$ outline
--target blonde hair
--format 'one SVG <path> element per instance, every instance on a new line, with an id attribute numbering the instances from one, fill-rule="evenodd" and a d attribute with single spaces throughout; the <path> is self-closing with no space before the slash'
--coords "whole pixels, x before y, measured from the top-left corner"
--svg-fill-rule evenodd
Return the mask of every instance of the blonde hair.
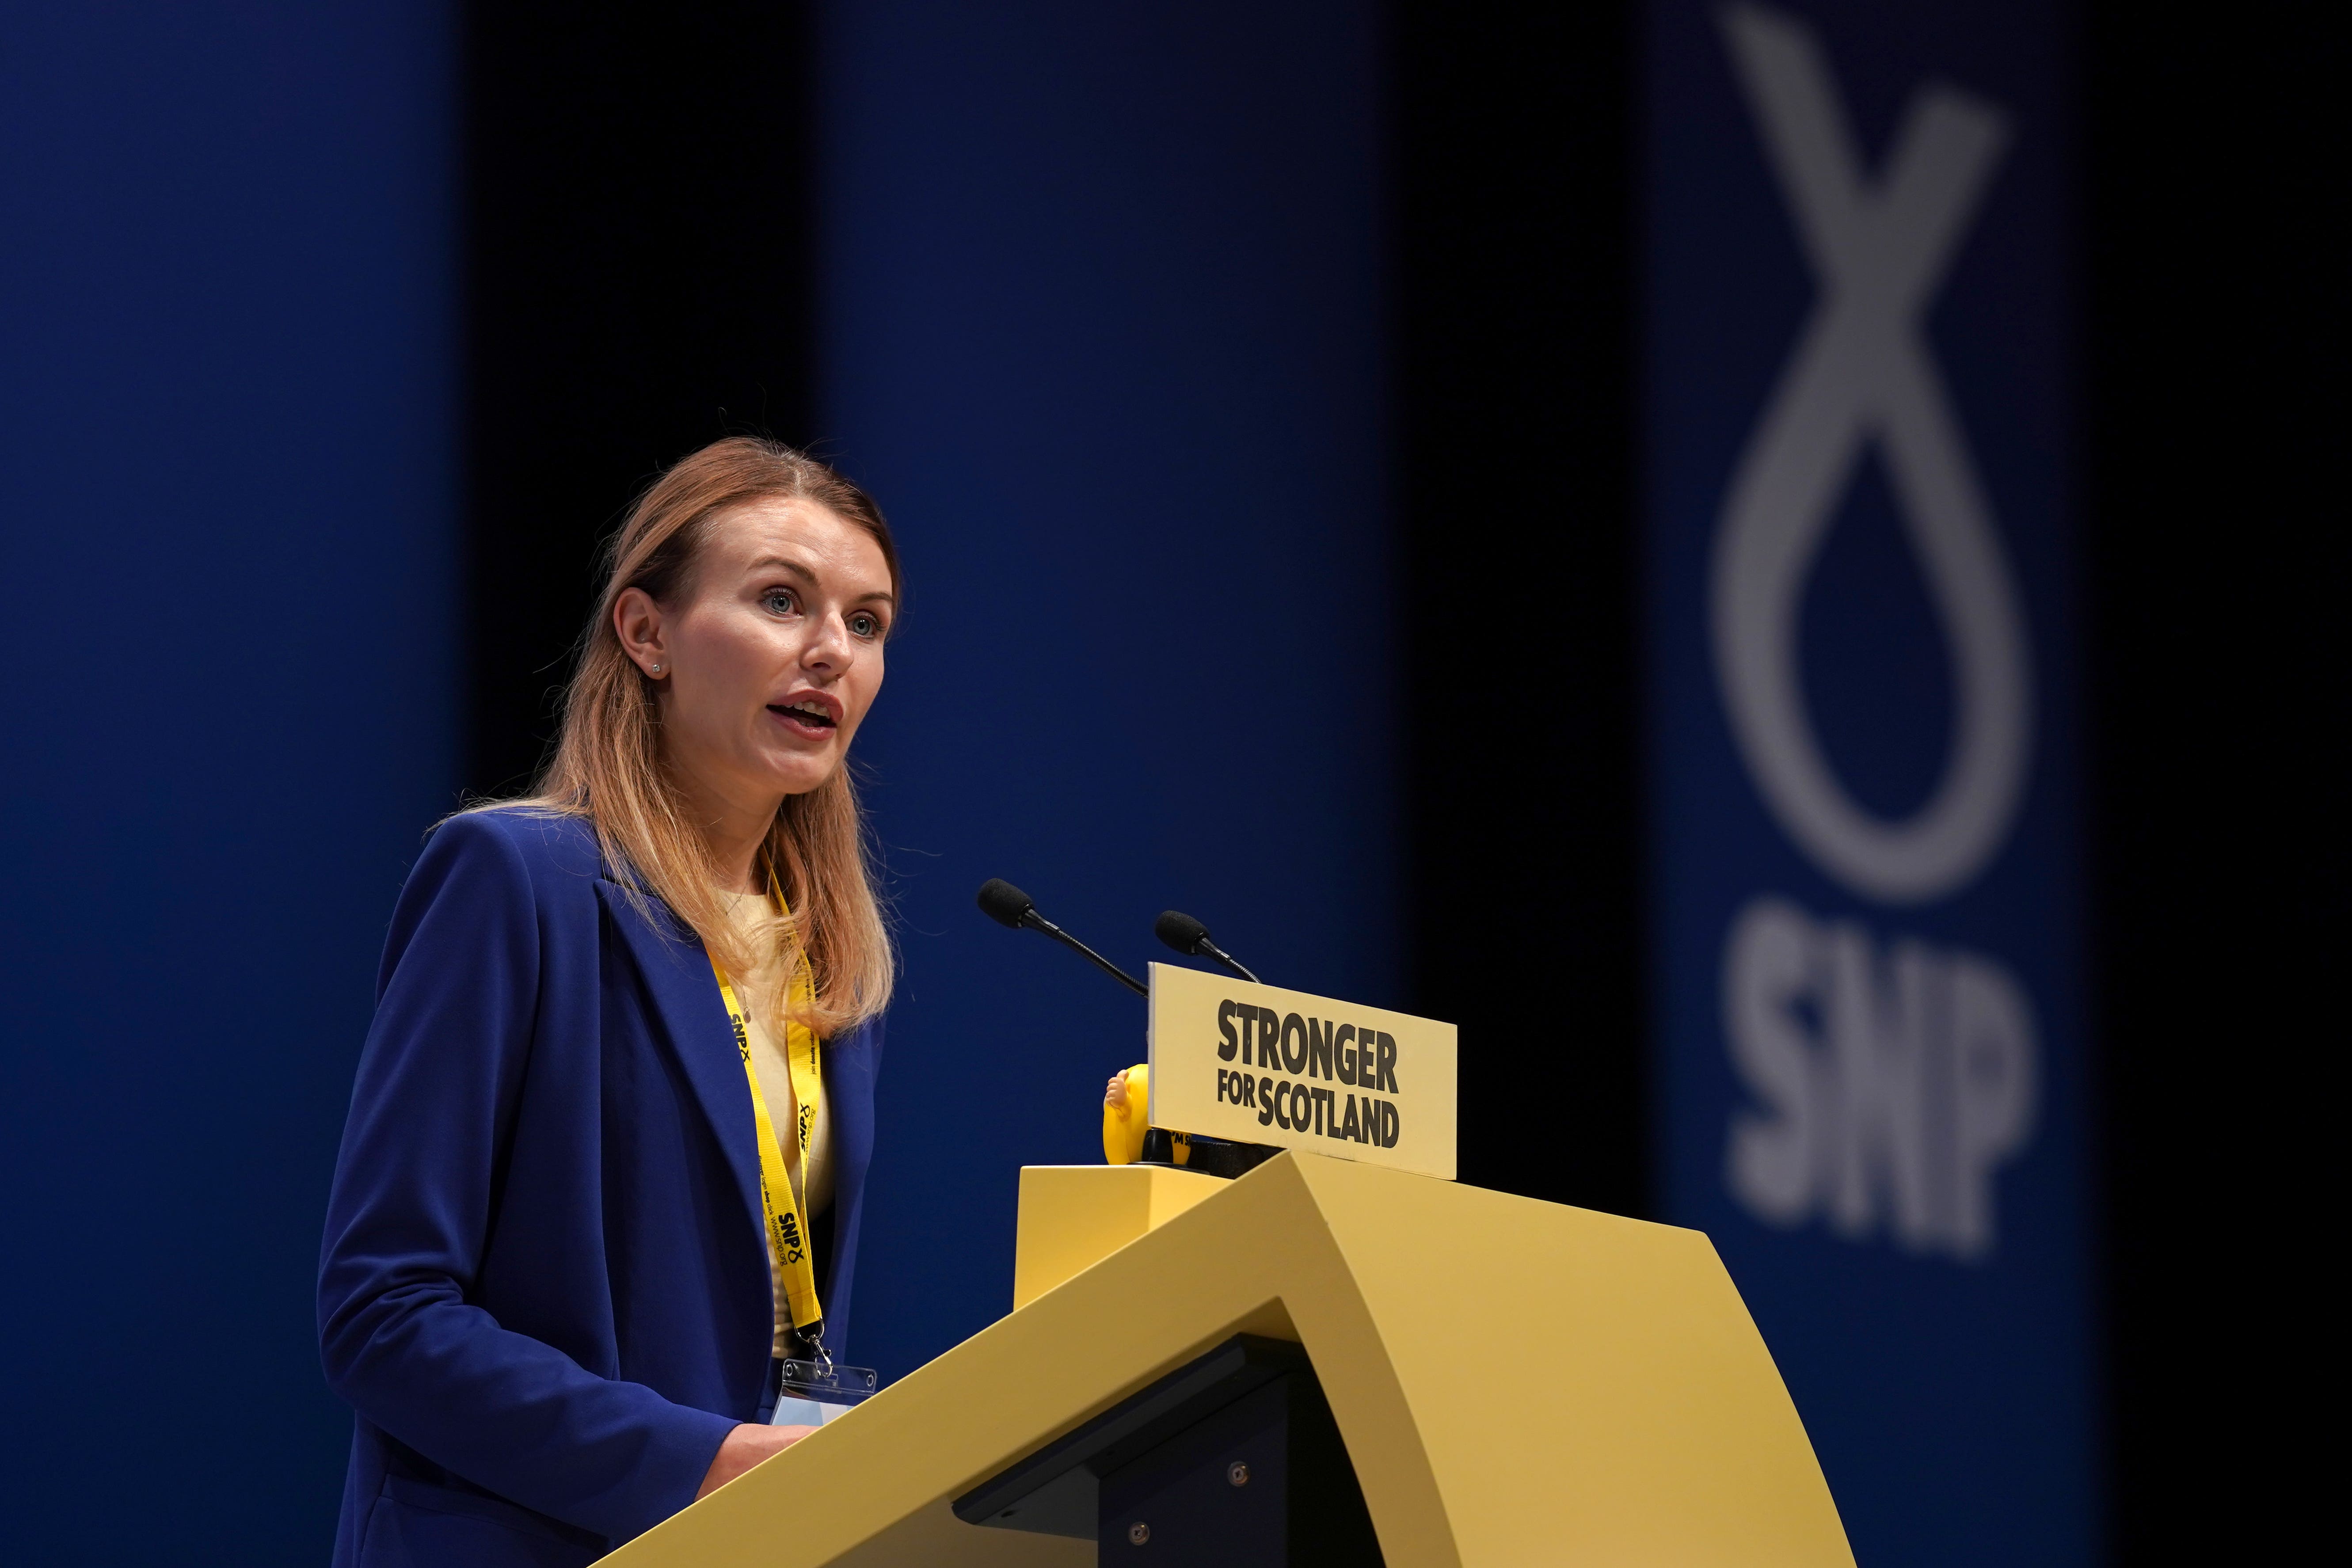
<path id="1" fill-rule="evenodd" d="M 779 959 L 793 964 L 795 945 L 805 951 L 814 977 L 814 1014 L 798 1019 L 830 1038 L 883 1012 L 895 985 L 896 957 L 875 887 L 877 874 L 864 816 L 846 761 L 812 792 L 784 797 L 766 839 L 765 855 L 790 911 L 745 930 L 730 920 L 706 840 L 681 815 L 681 798 L 662 761 L 656 684 L 626 656 L 614 626 L 614 606 L 621 594 L 634 586 L 666 605 L 691 589 L 696 558 L 721 513 L 752 500 L 795 498 L 823 507 L 876 540 L 888 566 L 894 597 L 901 584 L 898 556 L 887 523 L 870 496 L 826 465 L 774 440 L 735 436 L 678 460 L 638 499 L 606 550 L 606 578 L 568 688 L 557 748 L 527 805 L 591 818 L 606 858 L 640 909 L 649 892 L 693 931 L 732 976 L 759 976 Z M 790 986 L 779 984 L 764 1000 L 776 1023 L 783 1021 Z"/>

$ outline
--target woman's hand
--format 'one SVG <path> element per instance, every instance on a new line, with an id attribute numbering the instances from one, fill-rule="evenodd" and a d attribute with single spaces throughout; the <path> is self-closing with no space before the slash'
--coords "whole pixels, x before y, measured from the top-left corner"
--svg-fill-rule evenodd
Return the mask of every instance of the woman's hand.
<path id="1" fill-rule="evenodd" d="M 1123 1071 L 1115 1075 L 1108 1080 L 1104 1103 L 1107 1110 L 1123 1111 L 1128 1109 L 1129 1101 L 1127 1074 Z"/>
<path id="2" fill-rule="evenodd" d="M 724 1439 L 697 1492 L 697 1501 L 816 1430 L 814 1426 L 800 1425 L 769 1426 L 738 1424 Z"/>

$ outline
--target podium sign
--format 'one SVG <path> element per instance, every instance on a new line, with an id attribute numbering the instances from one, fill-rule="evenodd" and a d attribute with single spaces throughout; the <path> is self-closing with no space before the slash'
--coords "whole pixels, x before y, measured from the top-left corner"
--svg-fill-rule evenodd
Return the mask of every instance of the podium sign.
<path id="1" fill-rule="evenodd" d="M 1150 966 L 1149 1120 L 1152 1125 L 1210 1137 L 1304 1150 L 1450 1180 L 1456 1171 L 1456 1027 L 1453 1025 L 1156 963 Z"/>

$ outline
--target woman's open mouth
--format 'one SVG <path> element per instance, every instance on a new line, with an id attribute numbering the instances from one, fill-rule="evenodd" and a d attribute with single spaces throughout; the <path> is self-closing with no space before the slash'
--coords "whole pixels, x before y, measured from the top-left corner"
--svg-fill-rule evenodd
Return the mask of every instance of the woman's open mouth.
<path id="1" fill-rule="evenodd" d="M 835 707 L 829 700 L 820 697 L 810 697 L 791 702 L 768 704 L 768 710 L 778 717 L 787 730 L 806 739 L 824 740 L 836 731 L 839 720 Z"/>

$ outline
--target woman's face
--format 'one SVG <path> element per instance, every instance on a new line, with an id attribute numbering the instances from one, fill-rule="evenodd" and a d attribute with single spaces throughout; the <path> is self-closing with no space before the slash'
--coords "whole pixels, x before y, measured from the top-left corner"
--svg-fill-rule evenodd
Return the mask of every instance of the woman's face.
<path id="1" fill-rule="evenodd" d="M 884 643 L 895 608 L 888 564 L 874 538 L 822 506 L 797 498 L 749 502 L 715 518 L 677 603 L 662 606 L 639 589 L 626 590 L 615 606 L 615 625 L 626 652 L 658 682 L 666 759 L 690 787 L 738 810 L 771 814 L 781 796 L 813 791 L 838 768 L 884 678 Z"/>

